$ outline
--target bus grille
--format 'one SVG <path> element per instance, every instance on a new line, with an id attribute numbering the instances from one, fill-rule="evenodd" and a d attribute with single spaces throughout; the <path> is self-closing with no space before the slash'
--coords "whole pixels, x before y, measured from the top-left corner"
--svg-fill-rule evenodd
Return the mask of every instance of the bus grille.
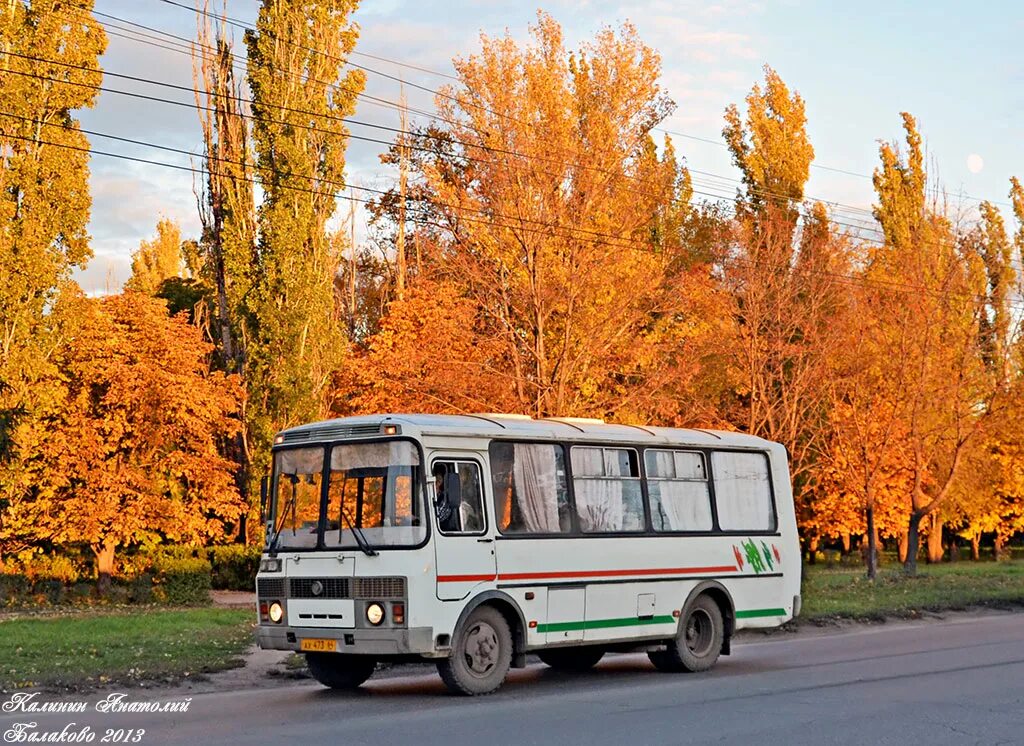
<path id="1" fill-rule="evenodd" d="M 288 592 L 286 593 L 285 578 L 258 578 L 257 594 L 262 599 L 277 599 L 286 598 L 309 599 L 319 598 L 332 599 L 365 599 L 369 600 L 390 599 L 403 599 L 406 594 L 406 581 L 405 577 L 339 578 L 288 578 Z M 318 583 L 320 592 L 315 594 L 313 590 L 314 583 Z"/>
<path id="2" fill-rule="evenodd" d="M 285 582 L 284 578 L 259 578 L 257 586 L 257 592 L 259 597 L 264 598 L 283 598 L 285 595 Z"/>
<path id="3" fill-rule="evenodd" d="M 405 594 L 405 578 L 399 577 L 379 577 L 375 578 L 355 578 L 355 597 L 367 599 L 390 598 L 403 598 Z"/>
<path id="4" fill-rule="evenodd" d="M 309 578 L 290 578 L 290 598 L 324 598 L 337 599 L 350 598 L 350 586 L 348 578 L 323 578 L 319 579 Z M 322 587 L 320 594 L 314 594 L 312 587 L 314 582 L 318 582 Z"/>

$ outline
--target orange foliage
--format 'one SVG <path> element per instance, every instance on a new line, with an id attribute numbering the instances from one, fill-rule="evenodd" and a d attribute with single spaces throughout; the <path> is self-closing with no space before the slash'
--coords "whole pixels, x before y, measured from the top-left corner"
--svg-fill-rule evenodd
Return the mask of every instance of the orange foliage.
<path id="1" fill-rule="evenodd" d="M 135 292 L 96 300 L 73 298 L 75 321 L 68 328 L 55 357 L 63 379 L 63 399 L 48 416 L 34 423 L 35 432 L 22 433 L 26 443 L 35 445 L 23 464 L 27 499 L 21 502 L 21 518 L 33 520 L 35 532 L 57 545 L 86 544 L 97 554 L 101 575 L 110 572 L 116 547 L 165 540 L 190 542 L 221 538 L 244 509 L 233 481 L 231 463 L 220 455 L 219 446 L 236 431 L 240 394 L 237 378 L 209 370 L 208 357 L 213 348 L 183 316 L 169 318 L 163 302 Z"/>

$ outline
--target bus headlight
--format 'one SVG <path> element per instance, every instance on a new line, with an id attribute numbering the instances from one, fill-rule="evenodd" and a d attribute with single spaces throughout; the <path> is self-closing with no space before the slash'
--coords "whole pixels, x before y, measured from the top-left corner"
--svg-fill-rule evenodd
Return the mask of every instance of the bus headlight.
<path id="1" fill-rule="evenodd" d="M 269 617 L 272 622 L 279 623 L 282 621 L 284 614 L 283 607 L 279 602 L 275 601 L 269 606 Z"/>
<path id="2" fill-rule="evenodd" d="M 260 561 L 259 572 L 268 572 L 275 573 L 281 571 L 282 564 L 280 558 L 265 558 Z"/>
<path id="3" fill-rule="evenodd" d="M 375 602 L 368 605 L 366 609 L 366 616 L 367 620 L 371 625 L 376 626 L 380 625 L 383 621 L 385 616 L 385 610 L 381 604 Z"/>

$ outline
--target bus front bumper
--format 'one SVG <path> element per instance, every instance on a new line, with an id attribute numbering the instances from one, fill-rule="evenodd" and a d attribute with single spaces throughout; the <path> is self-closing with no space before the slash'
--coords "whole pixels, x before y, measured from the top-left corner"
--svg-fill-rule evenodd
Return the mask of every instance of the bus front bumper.
<path id="1" fill-rule="evenodd" d="M 257 628 L 257 641 L 260 648 L 269 649 L 301 651 L 302 639 L 337 640 L 337 652 L 341 653 L 385 656 L 396 655 L 435 655 L 433 629 L 428 627 L 378 629 L 328 629 L 261 624 Z"/>

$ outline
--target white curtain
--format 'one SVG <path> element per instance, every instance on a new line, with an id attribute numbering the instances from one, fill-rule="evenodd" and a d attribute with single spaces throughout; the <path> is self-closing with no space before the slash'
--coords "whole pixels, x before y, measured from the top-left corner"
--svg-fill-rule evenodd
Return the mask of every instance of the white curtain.
<path id="1" fill-rule="evenodd" d="M 524 444 L 517 443 L 514 447 L 514 459 L 513 476 L 519 512 L 522 518 L 524 531 L 534 533 L 556 533 L 560 531 L 557 500 L 558 489 L 556 467 L 555 451 L 553 446 L 544 444 Z"/>
<path id="2" fill-rule="evenodd" d="M 602 532 L 623 530 L 623 486 L 620 480 L 600 477 L 607 476 L 617 476 L 621 470 L 615 456 L 617 451 L 610 449 L 574 447 L 571 451 L 577 514 L 581 530 L 585 532 Z"/>
<path id="3" fill-rule="evenodd" d="M 707 531 L 712 529 L 712 518 L 707 483 L 700 481 L 659 480 L 650 482 L 649 488 L 652 498 L 657 498 L 664 516 L 663 530 L 676 531 Z"/>
<path id="4" fill-rule="evenodd" d="M 715 451 L 712 457 L 719 525 L 724 530 L 774 530 L 767 460 L 766 456 L 760 453 Z"/>
<path id="5" fill-rule="evenodd" d="M 601 479 L 587 478 L 574 480 L 576 504 L 581 530 L 588 532 L 618 531 L 623 529 L 623 481 L 614 479 Z"/>
<path id="6" fill-rule="evenodd" d="M 675 478 L 675 473 L 674 459 L 672 451 L 658 450 L 647 450 L 645 454 L 647 473 L 648 478 Z"/>
<path id="7" fill-rule="evenodd" d="M 602 476 L 605 474 L 604 465 L 604 457 L 603 450 L 599 448 L 573 447 L 571 450 L 571 458 L 573 474 L 577 477 L 582 476 Z"/>

